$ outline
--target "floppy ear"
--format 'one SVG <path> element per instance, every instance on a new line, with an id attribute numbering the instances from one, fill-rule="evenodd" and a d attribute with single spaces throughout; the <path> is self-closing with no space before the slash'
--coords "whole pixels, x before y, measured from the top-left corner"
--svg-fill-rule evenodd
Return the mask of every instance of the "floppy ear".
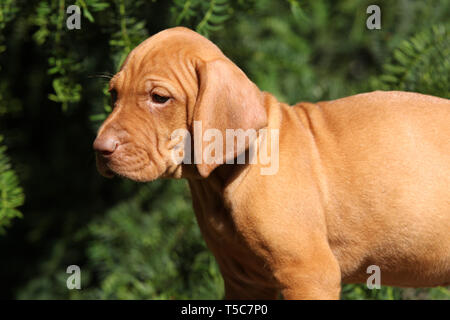
<path id="1" fill-rule="evenodd" d="M 254 83 L 249 80 L 242 70 L 237 67 L 233 62 L 225 58 L 221 58 L 217 60 L 202 62 L 198 65 L 196 70 L 199 81 L 199 91 L 195 106 L 193 120 L 201 123 L 201 136 L 197 139 L 202 139 L 206 130 L 215 129 L 216 133 L 220 132 L 223 139 L 223 150 L 222 148 L 223 159 L 213 163 L 205 162 L 204 155 L 206 145 L 204 141 L 200 147 L 194 145 L 195 151 L 195 157 L 198 170 L 202 177 L 206 177 L 220 164 L 232 159 L 246 150 L 256 137 L 250 137 L 246 138 L 245 146 L 234 143 L 234 150 L 226 150 L 226 129 L 241 129 L 245 130 L 252 129 L 259 130 L 267 125 L 267 116 L 263 101 L 263 96 L 261 92 Z M 200 132 L 194 132 L 196 136 Z M 194 139 L 194 143 L 199 140 Z"/>

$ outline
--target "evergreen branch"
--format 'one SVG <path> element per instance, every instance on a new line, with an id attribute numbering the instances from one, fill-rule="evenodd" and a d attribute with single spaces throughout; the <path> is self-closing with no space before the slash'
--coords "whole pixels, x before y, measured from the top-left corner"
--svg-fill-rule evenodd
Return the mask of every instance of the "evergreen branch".
<path id="1" fill-rule="evenodd" d="M 124 0 L 120 0 L 119 6 L 120 22 L 122 36 L 125 44 L 126 51 L 131 51 L 131 42 L 128 34 L 126 22 L 126 10 Z"/>
<path id="2" fill-rule="evenodd" d="M 203 18 L 199 23 L 196 28 L 197 32 L 198 32 L 208 37 L 209 31 L 217 31 L 222 27 L 221 24 L 226 21 L 229 17 L 226 12 L 229 6 L 228 4 L 228 0 L 211 0 L 209 7 Z"/>
<path id="3" fill-rule="evenodd" d="M 189 0 L 184 3 L 182 11 L 178 16 L 176 19 L 176 24 L 179 25 L 188 14 L 190 7 L 192 3 L 190 0 Z"/>
<path id="4" fill-rule="evenodd" d="M 384 89 L 393 90 L 410 90 L 448 98 L 450 95 L 448 88 L 449 84 L 450 64 L 446 63 L 446 59 L 450 54 L 450 40 L 449 25 L 437 25 L 428 30 L 419 33 L 408 40 L 403 41 L 399 47 L 394 50 L 391 61 L 383 66 L 384 73 L 375 81 L 375 86 L 380 86 Z M 442 61 L 438 66 L 437 61 Z"/>
<path id="5" fill-rule="evenodd" d="M 4 228 L 9 226 L 13 218 L 22 216 L 21 212 L 16 209 L 18 207 L 22 205 L 24 201 L 24 195 L 19 183 L 16 173 L 11 168 L 10 161 L 6 154 L 6 146 L 0 146 L 0 233 L 4 233 Z M 0 144 L 2 141 L 4 137 L 0 136 Z"/>

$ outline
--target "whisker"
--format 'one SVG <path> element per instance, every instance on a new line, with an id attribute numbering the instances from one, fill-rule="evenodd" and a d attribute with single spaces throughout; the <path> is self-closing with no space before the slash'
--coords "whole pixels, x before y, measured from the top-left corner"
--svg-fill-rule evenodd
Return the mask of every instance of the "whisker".
<path id="1" fill-rule="evenodd" d="M 103 73 L 101 73 L 89 75 L 88 74 L 88 78 L 101 78 L 110 80 L 114 75 L 109 73 L 105 73 L 107 72 Z"/>

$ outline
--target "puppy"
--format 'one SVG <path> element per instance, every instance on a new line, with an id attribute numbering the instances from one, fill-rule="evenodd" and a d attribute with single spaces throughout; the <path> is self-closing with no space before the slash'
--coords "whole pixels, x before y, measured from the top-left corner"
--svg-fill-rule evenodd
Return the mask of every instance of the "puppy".
<path id="1" fill-rule="evenodd" d="M 94 144 L 99 172 L 106 176 L 117 175 L 138 181 L 149 181 L 162 177 L 185 178 L 189 181 L 196 216 L 206 243 L 215 256 L 224 279 L 227 299 L 273 299 L 280 294 L 287 299 L 339 299 L 341 283 L 365 283 L 368 277 L 367 268 L 373 265 L 379 268 L 382 285 L 419 287 L 445 285 L 450 283 L 450 100 L 414 93 L 393 91 L 365 93 L 332 101 L 315 103 L 299 103 L 292 107 L 278 101 L 270 93 L 262 92 L 211 41 L 188 29 L 179 27 L 160 32 L 142 43 L 130 53 L 119 72 L 111 79 L 110 90 L 116 98 L 115 108 L 100 128 Z M 253 130 L 241 143 L 226 143 L 227 148 L 211 150 L 212 137 L 226 139 L 230 129 L 246 131 Z M 262 174 L 269 164 L 258 161 L 264 150 L 268 158 L 278 162 L 270 174 Z M 186 151 L 181 162 L 174 157 L 174 151 Z M 173 132 L 184 132 L 181 138 Z"/>

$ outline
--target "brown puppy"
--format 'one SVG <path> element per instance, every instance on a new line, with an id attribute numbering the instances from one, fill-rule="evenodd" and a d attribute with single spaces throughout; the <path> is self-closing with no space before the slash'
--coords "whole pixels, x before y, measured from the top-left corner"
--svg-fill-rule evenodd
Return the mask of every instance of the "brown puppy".
<path id="1" fill-rule="evenodd" d="M 279 102 L 270 93 L 262 92 L 209 40 L 186 28 L 174 28 L 158 33 L 141 44 L 129 54 L 121 69 L 110 82 L 110 89 L 117 94 L 115 108 L 99 130 L 94 146 L 98 153 L 98 169 L 105 176 L 115 174 L 139 181 L 149 181 L 162 176 L 188 179 L 198 222 L 206 242 L 218 261 L 225 282 L 226 298 L 276 298 L 280 291 L 286 299 L 339 299 L 341 283 L 366 282 L 367 266 L 374 265 L 381 267 L 381 284 L 414 287 L 444 285 L 450 283 L 450 100 L 415 93 L 399 92 L 372 92 L 327 102 L 298 104 L 292 107 Z M 272 139 L 268 154 L 274 158 L 279 156 L 279 168 L 274 174 L 261 175 L 262 164 L 179 163 L 171 156 L 179 140 L 170 139 L 176 129 L 188 130 L 194 137 L 194 121 L 202 121 L 202 134 L 211 128 L 225 136 L 226 129 L 270 129 L 279 133 L 278 144 Z M 226 153 L 221 161 L 231 160 L 269 137 L 259 134 Z M 208 146 L 194 141 L 201 153 Z"/>

